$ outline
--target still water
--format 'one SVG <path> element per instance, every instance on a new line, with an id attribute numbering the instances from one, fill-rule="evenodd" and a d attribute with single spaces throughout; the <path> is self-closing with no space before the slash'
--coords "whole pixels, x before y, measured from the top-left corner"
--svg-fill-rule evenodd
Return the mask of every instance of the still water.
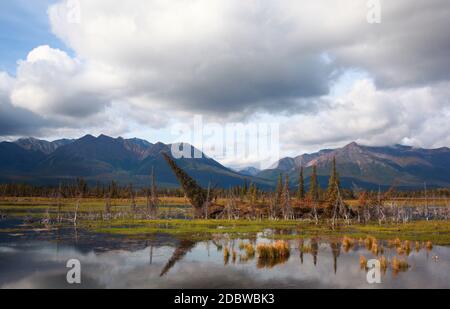
<path id="1" fill-rule="evenodd" d="M 253 239 L 231 240 L 223 237 L 208 241 L 196 242 L 189 240 L 181 241 L 166 235 L 156 235 L 150 239 L 138 240 L 94 234 L 72 229 L 27 231 L 20 232 L 12 231 L 10 227 L 17 227 L 18 221 L 2 221 L 0 225 L 0 288 L 229 288 L 233 289 L 254 288 L 450 288 L 450 247 L 434 246 L 432 250 L 413 250 L 403 257 L 409 263 L 409 269 L 396 273 L 389 266 L 382 276 L 382 283 L 373 285 L 367 283 L 366 272 L 360 265 L 360 255 L 370 259 L 375 256 L 363 245 L 356 245 L 349 250 L 340 243 L 322 239 L 302 240 L 289 240 L 290 254 L 288 258 L 270 263 L 261 263 L 257 255 L 253 258 L 248 258 L 242 244 L 272 243 L 269 239 L 259 236 Z M 81 263 L 82 284 L 77 286 L 69 285 L 66 280 L 67 269 L 66 264 L 69 259 L 78 259 Z M 389 259 L 397 255 L 396 249 L 388 249 L 387 245 L 384 254 Z M 231 253 L 226 259 L 225 248 L 229 248 Z"/>

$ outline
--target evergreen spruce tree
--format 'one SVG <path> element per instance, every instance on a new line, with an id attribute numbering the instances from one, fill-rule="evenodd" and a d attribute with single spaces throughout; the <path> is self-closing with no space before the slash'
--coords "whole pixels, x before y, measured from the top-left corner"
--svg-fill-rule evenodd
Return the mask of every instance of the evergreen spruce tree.
<path id="1" fill-rule="evenodd" d="M 326 198 L 330 205 L 334 205 L 338 197 L 338 191 L 340 188 L 340 183 L 339 176 L 337 172 L 336 162 L 336 158 L 333 158 L 330 176 L 329 181 Z"/>
<path id="2" fill-rule="evenodd" d="M 283 188 L 283 178 L 281 174 L 280 174 L 278 178 L 278 180 L 276 190 L 276 201 L 277 207 L 281 204 L 282 200 Z"/>
<path id="3" fill-rule="evenodd" d="M 303 165 L 300 170 L 299 181 L 299 185 L 297 197 L 299 200 L 303 200 L 305 196 L 304 183 L 304 170 Z"/>
<path id="4" fill-rule="evenodd" d="M 292 219 L 293 217 L 293 211 L 290 202 L 290 182 L 289 177 L 290 176 L 286 175 L 285 183 L 283 193 L 283 199 L 282 197 L 283 203 L 283 208 L 282 208 L 284 219 Z"/>
<path id="5" fill-rule="evenodd" d="M 317 202 L 319 199 L 319 192 L 317 174 L 317 167 L 314 165 L 312 170 L 310 186 L 309 191 L 309 196 L 313 202 Z"/>

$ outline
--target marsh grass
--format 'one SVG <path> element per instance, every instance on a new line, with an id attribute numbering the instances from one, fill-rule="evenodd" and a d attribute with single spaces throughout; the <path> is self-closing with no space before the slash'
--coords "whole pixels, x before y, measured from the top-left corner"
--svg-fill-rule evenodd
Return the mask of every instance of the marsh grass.
<path id="1" fill-rule="evenodd" d="M 229 246 L 225 246 L 223 251 L 224 261 L 224 265 L 228 265 L 229 264 L 230 256 L 230 251 L 228 247 Z"/>
<path id="2" fill-rule="evenodd" d="M 386 273 L 389 263 L 386 257 L 385 256 L 381 256 L 378 261 L 379 261 L 380 265 L 380 268 L 383 273 Z"/>
<path id="3" fill-rule="evenodd" d="M 233 264 L 235 264 L 237 260 L 237 253 L 235 249 L 233 249 L 232 252 L 232 260 Z"/>
<path id="4" fill-rule="evenodd" d="M 348 253 L 354 246 L 355 245 L 355 241 L 351 238 L 346 236 L 344 236 L 342 240 L 342 245 L 344 252 Z"/>
<path id="5" fill-rule="evenodd" d="M 410 267 L 410 266 L 406 260 L 404 260 L 400 259 L 395 256 L 394 256 L 391 262 L 391 267 L 394 274 L 398 274 L 400 272 L 407 272 Z"/>
<path id="6" fill-rule="evenodd" d="M 421 248 L 420 242 L 418 241 L 416 241 L 415 244 L 415 250 L 418 254 L 420 252 Z"/>
<path id="7" fill-rule="evenodd" d="M 365 246 L 368 251 L 372 251 L 372 249 L 374 245 L 377 241 L 374 237 L 370 236 L 367 236 L 364 242 L 365 244 Z"/>
<path id="8" fill-rule="evenodd" d="M 250 243 L 246 245 L 245 246 L 245 250 L 246 254 L 249 259 L 253 258 L 255 255 L 255 250 L 254 246 Z"/>
<path id="9" fill-rule="evenodd" d="M 361 269 L 366 270 L 367 268 L 367 263 L 368 261 L 366 257 L 362 255 L 360 255 L 359 261 L 360 267 Z"/>
<path id="10" fill-rule="evenodd" d="M 361 244 L 372 250 L 373 244 L 373 238 L 367 239 L 369 234 L 375 239 L 396 239 L 394 244 L 389 244 L 399 249 L 403 240 L 419 241 L 426 249 L 428 240 L 437 245 L 450 245 L 450 221 L 418 221 L 405 224 L 371 224 L 339 225 L 333 230 L 325 223 L 316 224 L 308 220 L 192 220 L 189 215 L 184 219 L 175 219 L 167 218 L 151 220 L 137 218 L 130 210 L 129 200 L 125 199 L 112 200 L 111 218 L 104 220 L 104 199 L 81 199 L 78 212 L 78 227 L 92 232 L 142 238 L 161 233 L 172 235 L 178 238 L 210 239 L 215 235 L 227 235 L 231 238 L 253 237 L 258 233 L 263 232 L 269 239 L 287 240 L 291 239 L 323 237 L 341 237 L 346 236 L 350 238 L 343 241 L 344 250 L 350 250 L 352 246 L 351 241 L 358 238 L 368 243 Z M 53 222 L 57 222 L 58 204 L 54 199 L 34 198 L 21 198 L 17 199 L 0 199 L 0 211 L 9 217 L 32 218 L 36 220 L 46 218 Z M 167 212 L 174 214 L 190 213 L 191 209 L 186 205 L 181 205 L 186 201 L 182 198 L 162 198 L 160 210 L 163 215 Z M 65 219 L 71 219 L 76 208 L 76 199 L 61 199 L 61 216 Z M 145 207 L 146 199 L 136 199 L 137 207 Z M 45 215 L 49 209 L 49 218 Z M 57 225 L 65 225 L 65 221 Z M 284 230 L 286 233 L 277 233 Z"/>
<path id="11" fill-rule="evenodd" d="M 380 248 L 378 244 L 378 241 L 376 240 L 374 240 L 372 244 L 371 252 L 376 256 L 378 256 L 378 255 L 380 252 Z"/>
<path id="12" fill-rule="evenodd" d="M 290 256 L 290 244 L 286 241 L 276 241 L 275 243 L 267 244 L 259 244 L 256 250 L 258 254 L 258 262 L 257 264 L 258 268 L 272 268 L 280 264 L 287 262 Z"/>

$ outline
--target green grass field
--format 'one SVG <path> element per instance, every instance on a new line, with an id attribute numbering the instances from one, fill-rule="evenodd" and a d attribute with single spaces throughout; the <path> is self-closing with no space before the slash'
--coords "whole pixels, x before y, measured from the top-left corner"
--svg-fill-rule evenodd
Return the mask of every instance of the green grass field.
<path id="1" fill-rule="evenodd" d="M 111 200 L 111 213 L 117 213 L 121 212 L 126 214 L 119 219 L 103 220 L 91 220 L 81 215 L 96 214 L 103 212 L 105 207 L 105 201 L 100 199 L 81 199 L 79 209 L 80 219 L 77 225 L 92 232 L 133 237 L 145 237 L 159 233 L 169 234 L 181 238 L 188 238 L 207 239 L 219 235 L 226 235 L 231 238 L 237 238 L 262 233 L 266 236 L 275 239 L 289 239 L 319 237 L 329 238 L 349 236 L 355 238 L 363 238 L 369 235 L 381 239 L 389 239 L 398 238 L 402 240 L 419 241 L 431 241 L 436 244 L 450 245 L 450 221 L 423 221 L 400 224 L 387 223 L 380 225 L 376 223 L 362 225 L 358 224 L 346 225 L 342 222 L 332 230 L 329 221 L 321 221 L 318 225 L 308 220 L 191 220 L 191 209 L 184 198 L 161 198 L 161 205 L 158 210 L 159 214 L 176 213 L 185 215 L 187 219 L 170 219 L 148 220 L 136 219 L 130 211 L 130 200 Z M 58 204 L 56 199 L 37 198 L 5 198 L 0 200 L 0 212 L 10 217 L 24 218 L 22 217 L 43 218 L 46 216 L 56 217 L 58 210 Z M 62 214 L 68 217 L 73 216 L 77 203 L 77 199 L 62 199 L 60 205 Z M 137 207 L 145 207 L 145 199 L 137 199 Z"/>

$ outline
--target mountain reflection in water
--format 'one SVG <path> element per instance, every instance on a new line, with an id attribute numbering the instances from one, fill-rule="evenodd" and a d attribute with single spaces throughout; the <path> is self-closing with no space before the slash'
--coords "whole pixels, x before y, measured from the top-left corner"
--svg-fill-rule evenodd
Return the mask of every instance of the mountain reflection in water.
<path id="1" fill-rule="evenodd" d="M 210 241 L 178 240 L 168 235 L 157 235 L 145 240 L 133 240 L 125 238 L 91 234 L 78 229 L 76 233 L 72 230 L 42 231 L 38 233 L 23 233 L 15 235 L 0 232 L 0 288 L 220 288 L 450 288 L 448 277 L 450 270 L 450 248 L 421 242 L 408 242 L 397 240 L 383 241 L 372 238 L 356 239 L 347 238 L 337 239 L 319 238 L 277 241 L 259 237 L 248 239 L 238 239 L 216 238 Z M 385 264 L 383 269 L 382 284 L 369 285 L 366 280 L 366 269 L 359 264 L 370 259 L 377 259 Z M 66 261 L 74 258 L 80 260 L 82 267 L 82 286 L 71 286 L 66 283 Z M 228 262 L 223 261 L 228 254 Z"/>

